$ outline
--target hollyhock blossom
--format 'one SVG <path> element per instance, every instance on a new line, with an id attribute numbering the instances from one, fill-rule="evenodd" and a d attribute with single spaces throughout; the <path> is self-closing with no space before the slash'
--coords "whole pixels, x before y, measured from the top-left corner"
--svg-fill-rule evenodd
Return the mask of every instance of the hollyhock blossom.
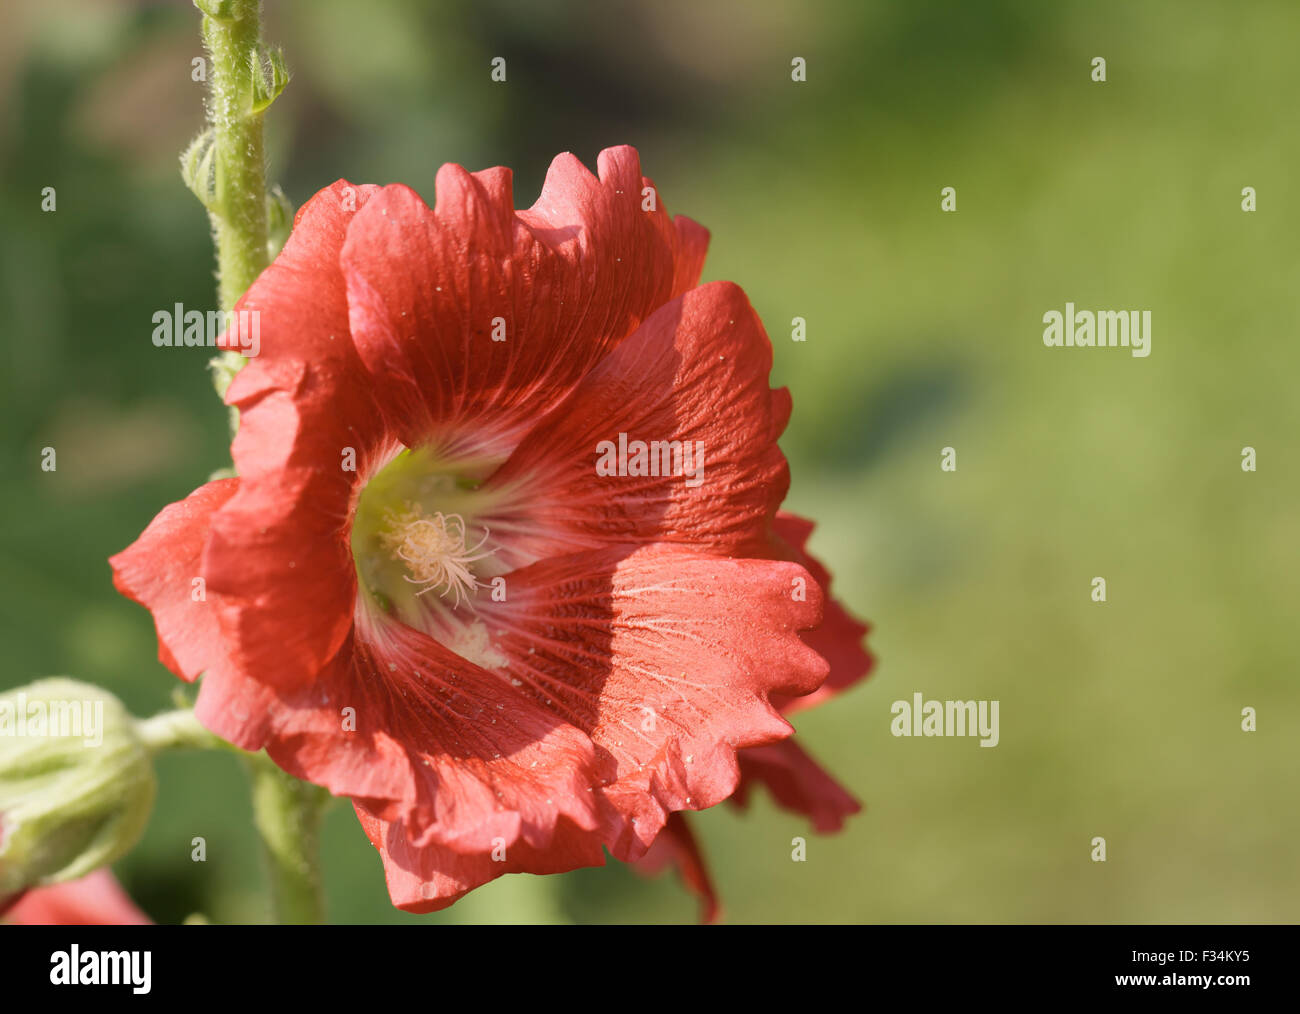
<path id="1" fill-rule="evenodd" d="M 107 868 L 102 868 L 80 879 L 27 891 L 6 911 L 0 913 L 0 921 L 24 925 L 143 925 L 152 922 L 133 902 Z"/>
<path id="2" fill-rule="evenodd" d="M 117 588 L 153 611 L 163 662 L 185 680 L 204 674 L 195 713 L 212 731 L 247 749 L 264 749 L 286 771 L 348 797 L 383 859 L 393 902 L 412 911 L 433 911 L 503 872 L 554 872 L 643 855 L 674 811 L 711 807 L 732 793 L 740 776 L 736 751 L 778 742 L 791 734 L 778 703 L 815 692 L 828 675 L 825 658 L 799 635 L 822 622 L 820 586 L 778 536 L 775 518 L 790 475 L 776 442 L 789 412 L 789 394 L 768 388 L 772 347 L 742 291 L 729 283 L 698 285 L 708 233 L 686 218 L 669 219 L 630 147 L 603 151 L 594 176 L 569 154 L 555 159 L 536 204 L 516 212 L 508 170 L 440 169 L 433 209 L 405 186 L 332 185 L 303 206 L 286 247 L 236 307 L 259 313 L 262 352 L 237 375 L 226 396 L 241 415 L 232 453 L 239 478 L 211 482 L 163 510 L 134 544 L 112 560 Z M 606 468 L 609 447 L 635 448 L 637 441 L 681 442 L 695 457 L 631 458 Z"/>
<path id="3" fill-rule="evenodd" d="M 862 809 L 856 799 L 791 738 L 741 751 L 739 757 L 741 779 L 729 801 L 744 809 L 756 786 L 763 785 L 781 808 L 809 817 L 814 831 L 829 833 L 839 831 L 848 817 Z M 825 682 L 810 695 L 772 699 L 785 715 L 823 703 L 869 676 L 875 661 L 862 644 L 870 627 L 854 619 L 830 594 L 830 574 L 823 564 L 806 552 L 806 543 L 814 527 L 811 521 L 780 511 L 775 519 L 775 534 L 786 558 L 799 562 L 815 578 L 825 597 L 824 622 L 803 635 L 806 642 L 828 660 L 831 670 Z M 637 864 L 638 871 L 651 876 L 668 867 L 675 868 L 687 888 L 701 899 L 701 921 L 714 922 L 721 916 L 721 903 L 701 849 L 684 814 L 674 814 L 650 850 Z"/>

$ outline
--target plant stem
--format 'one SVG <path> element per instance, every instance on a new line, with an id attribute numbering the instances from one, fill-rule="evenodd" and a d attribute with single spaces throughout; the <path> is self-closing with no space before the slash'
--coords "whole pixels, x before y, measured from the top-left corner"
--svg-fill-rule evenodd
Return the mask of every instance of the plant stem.
<path id="1" fill-rule="evenodd" d="M 136 722 L 136 731 L 143 743 L 154 753 L 164 750 L 182 748 L 214 748 L 228 745 L 210 732 L 198 722 L 191 709 L 185 708 L 159 714 Z"/>
<path id="2" fill-rule="evenodd" d="M 211 59 L 209 116 L 214 135 L 215 191 L 210 209 L 218 260 L 219 298 L 222 309 L 229 312 L 268 263 L 267 190 L 262 111 L 254 111 L 253 73 L 260 66 L 261 0 L 230 0 L 219 5 L 221 17 L 204 14 L 202 25 L 203 37 Z"/>
<path id="3" fill-rule="evenodd" d="M 245 754 L 249 770 L 255 824 L 263 844 L 270 879 L 273 916 L 278 923 L 317 924 L 324 921 L 324 904 L 320 873 L 318 833 L 323 813 L 331 798 L 327 791 L 288 775 L 263 754 Z M 204 749 L 223 748 L 236 749 L 201 725 L 190 708 L 182 708 L 136 721 L 136 732 L 142 742 L 155 754 L 163 750 L 193 748 Z"/>
<path id="4" fill-rule="evenodd" d="M 212 192 L 201 177 L 188 180 L 208 208 L 213 227 L 218 266 L 219 300 L 222 311 L 230 312 L 269 262 L 267 187 L 262 114 L 288 78 L 279 55 L 269 58 L 271 79 L 267 80 L 261 41 L 261 0 L 194 0 L 203 14 L 202 35 L 211 60 L 208 114 L 212 135 Z M 248 758 L 255 824 L 263 842 L 270 880 L 273 917 L 280 923 L 321 923 L 325 917 L 319 864 L 318 831 L 329 794 L 282 771 L 263 753 Z M 214 361 L 216 386 L 221 396 L 245 360 L 236 352 L 226 351 Z M 145 734 L 167 744 L 168 724 L 160 718 Z M 232 408 L 232 429 L 237 416 Z"/>
<path id="5" fill-rule="evenodd" d="M 282 924 L 321 924 L 324 920 L 324 902 L 319 859 L 319 829 L 324 809 L 331 796 L 324 790 L 290 776 L 264 755 L 256 755 L 249 760 L 254 820 L 262 840 L 270 877 L 273 920 Z"/>
<path id="6" fill-rule="evenodd" d="M 279 53 L 268 57 L 270 80 L 261 43 L 261 0 L 194 0 L 203 15 L 201 32 L 210 57 L 211 191 L 207 190 L 207 177 L 191 171 L 187 181 L 209 209 L 218 263 L 219 303 L 229 313 L 269 262 L 269 223 L 263 124 L 264 111 L 288 79 Z M 262 753 L 248 758 L 255 824 L 263 842 L 270 880 L 273 917 L 280 923 L 321 923 L 325 917 L 319 864 L 318 831 L 329 793 L 286 774 Z M 172 734 L 184 735 L 183 723 L 169 715 L 140 724 L 147 742 L 174 745 Z M 214 360 L 214 381 L 221 396 L 245 359 L 229 349 Z M 236 424 L 236 410 L 231 408 L 232 430 Z"/>

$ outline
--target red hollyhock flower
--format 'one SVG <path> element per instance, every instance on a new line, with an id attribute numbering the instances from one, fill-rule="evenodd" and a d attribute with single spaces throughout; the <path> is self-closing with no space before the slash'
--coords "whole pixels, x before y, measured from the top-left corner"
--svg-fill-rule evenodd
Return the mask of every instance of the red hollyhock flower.
<path id="1" fill-rule="evenodd" d="M 847 818 L 862 809 L 858 801 L 791 738 L 770 744 L 746 749 L 739 753 L 741 779 L 729 801 L 743 809 L 756 785 L 764 785 L 781 808 L 809 817 L 814 830 L 823 833 L 839 832 Z M 876 662 L 862 644 L 870 627 L 852 618 L 830 595 L 831 576 L 823 564 L 806 552 L 806 543 L 814 527 L 811 521 L 781 511 L 776 517 L 775 532 L 786 558 L 799 562 L 815 578 L 825 597 L 824 620 L 819 627 L 804 634 L 804 640 L 830 662 L 830 675 L 818 690 L 800 697 L 772 699 L 785 715 L 820 704 L 868 677 Z M 673 866 L 689 890 L 700 898 L 702 922 L 714 922 L 722 915 L 719 897 L 701 850 L 684 814 L 677 813 L 668 821 L 663 832 L 636 867 L 643 874 L 652 875 Z"/>
<path id="2" fill-rule="evenodd" d="M 698 286 L 708 233 L 664 212 L 630 147 L 602 152 L 597 179 L 569 154 L 556 158 L 533 208 L 514 210 L 509 171 L 441 168 L 433 210 L 408 188 L 333 184 L 302 208 L 285 249 L 238 305 L 259 314 L 261 354 L 238 374 L 226 395 L 242 419 L 231 451 L 240 478 L 212 482 L 162 511 L 137 542 L 112 560 L 117 588 L 154 612 L 163 663 L 188 681 L 205 673 L 195 712 L 212 731 L 352 800 L 367 833 L 382 855 L 394 904 L 416 912 L 437 909 L 503 872 L 553 872 L 603 863 L 602 847 L 628 862 L 641 857 L 674 811 L 710 807 L 733 793 L 739 777 L 737 750 L 779 742 L 792 731 L 776 705 L 820 688 L 828 665 L 799 635 L 821 623 L 821 591 L 773 527 L 789 473 L 776 441 L 789 414 L 789 394 L 768 388 L 772 347 L 742 291 L 728 282 Z M 635 442 L 676 441 L 653 465 Z"/>
<path id="3" fill-rule="evenodd" d="M 77 880 L 27 891 L 6 911 L 0 914 L 0 921 L 26 925 L 147 925 L 152 921 L 138 909 L 107 868 L 103 868 Z"/>

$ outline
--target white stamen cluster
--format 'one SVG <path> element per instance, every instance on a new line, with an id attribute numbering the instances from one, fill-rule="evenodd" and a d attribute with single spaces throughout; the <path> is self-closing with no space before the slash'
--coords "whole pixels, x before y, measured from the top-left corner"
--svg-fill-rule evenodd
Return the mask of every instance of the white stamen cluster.
<path id="1" fill-rule="evenodd" d="M 465 524 L 461 515 L 437 512 L 430 516 L 416 505 L 408 503 L 405 512 L 389 511 L 385 517 L 386 527 L 379 535 L 386 550 L 405 563 L 410 573 L 406 578 L 408 582 L 423 586 L 417 595 L 442 588 L 441 597 L 454 593 L 456 606 L 460 606 L 461 598 L 477 589 L 478 582 L 470 568 L 471 564 L 491 554 L 494 550 L 481 551 L 489 535 L 486 526 L 478 545 L 467 547 Z"/>

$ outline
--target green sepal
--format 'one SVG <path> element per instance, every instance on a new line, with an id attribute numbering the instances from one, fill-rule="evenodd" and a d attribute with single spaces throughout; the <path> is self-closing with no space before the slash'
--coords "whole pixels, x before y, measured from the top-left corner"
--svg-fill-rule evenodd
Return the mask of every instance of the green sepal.
<path id="1" fill-rule="evenodd" d="M 263 113 L 282 92 L 290 79 L 290 76 L 281 47 L 268 48 L 260 45 L 250 56 L 249 60 L 252 86 L 252 113 Z"/>
<path id="2" fill-rule="evenodd" d="M 214 211 L 216 200 L 215 132 L 208 127 L 196 137 L 181 155 L 181 174 L 186 185 L 209 211 Z"/>

